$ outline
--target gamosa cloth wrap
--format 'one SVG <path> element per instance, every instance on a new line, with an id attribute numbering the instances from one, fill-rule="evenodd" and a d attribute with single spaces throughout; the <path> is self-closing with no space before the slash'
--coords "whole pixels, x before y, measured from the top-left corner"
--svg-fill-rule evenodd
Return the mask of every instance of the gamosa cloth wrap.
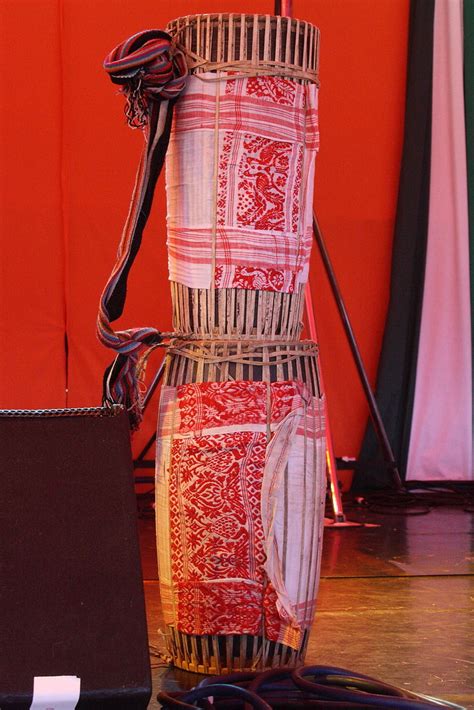
<path id="1" fill-rule="evenodd" d="M 303 631 L 312 624 L 319 574 L 319 552 L 324 516 L 325 445 L 323 412 L 320 400 L 311 396 L 301 381 L 263 382 L 232 381 L 190 384 L 163 388 L 160 407 L 157 455 L 157 524 L 160 586 L 165 622 L 188 634 L 246 634 L 261 635 L 296 649 L 301 645 Z"/>
<path id="2" fill-rule="evenodd" d="M 250 634 L 299 649 L 314 616 L 319 573 L 325 487 L 325 431 L 321 395 L 300 379 L 279 380 L 255 366 L 252 377 L 218 375 L 220 381 L 193 381 L 171 386 L 169 373 L 162 391 L 158 421 L 156 503 L 160 587 L 165 622 L 188 635 Z M 280 76 L 235 76 L 227 71 L 190 76 L 176 105 L 166 162 L 168 241 L 170 281 L 195 289 L 296 293 L 307 282 L 312 236 L 311 220 L 315 156 L 318 145 L 317 87 Z M 244 338 L 240 348 L 245 357 L 247 346 Z"/>
<path id="3" fill-rule="evenodd" d="M 315 155 L 318 144 L 317 117 L 317 87 L 313 84 L 303 85 L 285 77 L 264 77 L 234 78 L 223 72 L 217 82 L 215 74 L 204 73 L 188 77 L 186 88 L 175 106 L 175 116 L 166 162 L 169 265 L 170 279 L 192 288 L 227 288 L 267 290 L 293 293 L 298 285 L 307 282 L 312 236 L 312 207 Z"/>

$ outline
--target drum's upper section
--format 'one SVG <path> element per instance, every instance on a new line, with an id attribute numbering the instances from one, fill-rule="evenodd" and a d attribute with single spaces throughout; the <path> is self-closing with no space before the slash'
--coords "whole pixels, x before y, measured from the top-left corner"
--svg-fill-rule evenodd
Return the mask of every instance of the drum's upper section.
<path id="1" fill-rule="evenodd" d="M 319 55 L 319 40 L 320 34 L 318 28 L 306 22 L 291 18 L 265 15 L 232 14 L 205 14 L 185 16 L 170 22 L 166 29 L 186 52 L 193 73 L 223 70 L 234 71 L 250 66 L 258 73 L 276 73 L 284 67 L 286 76 L 291 75 L 293 69 L 295 79 L 306 80 L 317 82 Z"/>
<path id="2" fill-rule="evenodd" d="M 168 236 L 169 271 L 173 294 L 174 325 L 177 332 L 198 334 L 204 337 L 290 339 L 298 338 L 312 243 L 312 205 L 315 157 L 318 147 L 317 102 L 318 28 L 298 20 L 266 15 L 208 14 L 187 16 L 170 22 L 167 29 L 178 49 L 184 52 L 190 73 L 185 90 L 175 104 L 173 124 L 167 156 Z"/>

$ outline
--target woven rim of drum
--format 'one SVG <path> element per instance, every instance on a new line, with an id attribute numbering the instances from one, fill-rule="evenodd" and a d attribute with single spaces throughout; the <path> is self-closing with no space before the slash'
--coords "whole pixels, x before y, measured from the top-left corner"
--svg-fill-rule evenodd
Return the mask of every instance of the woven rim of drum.
<path id="1" fill-rule="evenodd" d="M 320 30 L 310 23 L 293 18 L 268 15 L 254 15 L 234 13 L 224 14 L 211 13 L 180 17 L 168 23 L 166 30 L 180 47 L 203 60 L 202 66 L 193 66 L 193 73 L 212 71 L 224 64 L 227 68 L 234 63 L 238 66 L 242 61 L 249 62 L 256 69 L 269 66 L 286 67 L 285 75 L 294 70 L 296 78 L 306 78 L 316 82 L 319 63 Z"/>

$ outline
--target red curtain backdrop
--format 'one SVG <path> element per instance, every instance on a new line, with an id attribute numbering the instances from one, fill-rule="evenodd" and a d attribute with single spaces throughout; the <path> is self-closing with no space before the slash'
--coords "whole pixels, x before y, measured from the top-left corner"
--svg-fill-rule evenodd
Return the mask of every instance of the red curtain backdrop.
<path id="1" fill-rule="evenodd" d="M 201 12 L 273 12 L 272 2 L 209 0 L 205 3 L 177 0 L 171 5 L 148 0 L 0 0 L 2 87 L 0 213 L 1 217 L 0 346 L 0 408 L 26 408 L 94 406 L 100 402 L 102 372 L 112 357 L 95 339 L 95 322 L 99 297 L 112 267 L 127 210 L 143 140 L 139 131 L 131 131 L 125 124 L 122 99 L 103 71 L 101 62 L 108 51 L 127 36 L 149 27 L 163 28 L 172 17 Z M 408 0 L 294 0 L 294 15 L 321 27 L 320 151 L 316 172 L 315 207 L 369 375 L 374 382 L 387 304 L 392 239 L 402 142 L 408 12 Z M 336 455 L 357 455 L 368 410 L 316 249 L 312 259 L 311 283 Z M 161 176 L 141 251 L 131 274 L 123 326 L 154 325 L 163 330 L 171 329 L 171 305 L 167 275 L 164 180 Z M 134 446 L 139 447 L 155 426 L 156 405 L 151 406 Z M 150 363 L 149 376 L 156 370 L 159 355 Z"/>

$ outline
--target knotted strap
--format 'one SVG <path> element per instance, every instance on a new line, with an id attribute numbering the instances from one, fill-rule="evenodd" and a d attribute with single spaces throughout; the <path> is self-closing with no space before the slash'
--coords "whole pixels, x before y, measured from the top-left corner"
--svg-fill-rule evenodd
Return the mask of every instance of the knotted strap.
<path id="1" fill-rule="evenodd" d="M 133 128 L 141 128 L 144 132 L 145 144 L 138 170 L 129 213 L 124 227 L 115 265 L 101 297 L 97 325 L 97 332 L 100 342 L 118 352 L 115 360 L 105 373 L 103 398 L 106 405 L 118 403 L 124 404 L 129 411 L 132 429 L 138 428 L 141 420 L 141 399 L 139 384 L 140 365 L 150 348 L 161 341 L 160 332 L 154 328 L 144 327 L 115 331 L 110 324 L 121 316 L 125 303 L 128 275 L 140 246 L 143 232 L 151 209 L 156 182 L 163 165 L 170 134 L 173 103 L 184 88 L 187 69 L 184 54 L 175 48 L 169 35 L 161 30 L 148 30 L 136 34 L 115 48 L 105 59 L 104 67 L 114 83 L 121 85 L 127 100 L 125 112 L 129 125 Z"/>

